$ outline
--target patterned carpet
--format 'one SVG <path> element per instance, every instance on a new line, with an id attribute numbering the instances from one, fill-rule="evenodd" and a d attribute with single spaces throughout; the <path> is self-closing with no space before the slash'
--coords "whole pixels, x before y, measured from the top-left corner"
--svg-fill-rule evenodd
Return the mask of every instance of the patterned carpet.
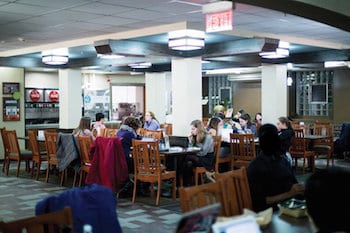
<path id="1" fill-rule="evenodd" d="M 27 217 L 34 216 L 35 205 L 39 201 L 48 196 L 58 194 L 71 187 L 71 180 L 65 183 L 66 186 L 59 186 L 58 178 L 54 175 L 50 175 L 50 183 L 45 183 L 44 179 L 45 175 L 41 174 L 39 181 L 30 178 L 30 176 L 22 169 L 19 178 L 15 177 L 15 164 L 11 168 L 9 176 L 7 176 L 0 171 L 0 220 L 9 221 Z M 118 206 L 116 210 L 118 215 L 118 219 L 122 227 L 124 233 L 148 232 L 157 233 L 172 232 L 176 229 L 176 224 L 182 214 L 179 207 L 179 201 L 165 197 L 161 197 L 159 207 L 154 206 L 155 200 L 145 196 L 137 196 L 135 205 L 131 203 L 131 198 L 118 198 Z"/>
<path id="2" fill-rule="evenodd" d="M 57 194 L 72 187 L 72 181 L 68 180 L 63 187 L 59 186 L 58 176 L 50 175 L 50 183 L 45 183 L 44 180 L 45 175 L 41 173 L 39 181 L 30 178 L 30 175 L 22 169 L 19 178 L 15 177 L 15 165 L 13 162 L 9 176 L 4 175 L 0 169 L 0 220 L 9 221 L 34 215 L 34 210 L 37 202 L 48 196 Z M 173 232 L 181 215 L 178 199 L 174 201 L 170 198 L 165 197 L 161 197 L 159 208 L 155 206 L 155 200 L 147 196 L 138 195 L 136 199 L 136 203 L 132 204 L 130 197 L 126 198 L 118 198 L 117 214 L 124 233 L 148 232 L 157 233 Z M 350 162 L 346 160 L 335 160 L 335 166 L 350 170 Z M 300 174 L 302 170 L 298 169 L 296 174 L 299 181 L 304 182 L 311 173 L 309 172 L 304 175 Z M 326 168 L 326 164 L 325 160 L 316 160 L 316 169 L 322 169 Z"/>

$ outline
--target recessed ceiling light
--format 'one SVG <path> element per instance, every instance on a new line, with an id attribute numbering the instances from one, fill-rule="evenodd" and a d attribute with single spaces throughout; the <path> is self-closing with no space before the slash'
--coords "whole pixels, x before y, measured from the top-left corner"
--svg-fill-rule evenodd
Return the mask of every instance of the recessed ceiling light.
<path id="1" fill-rule="evenodd" d="M 140 63 L 134 63 L 128 64 L 129 67 L 134 68 L 148 68 L 152 66 L 152 63 L 148 62 L 142 62 Z"/>
<path id="2" fill-rule="evenodd" d="M 97 57 L 103 59 L 117 59 L 126 57 L 124 55 L 114 54 L 98 54 Z"/>

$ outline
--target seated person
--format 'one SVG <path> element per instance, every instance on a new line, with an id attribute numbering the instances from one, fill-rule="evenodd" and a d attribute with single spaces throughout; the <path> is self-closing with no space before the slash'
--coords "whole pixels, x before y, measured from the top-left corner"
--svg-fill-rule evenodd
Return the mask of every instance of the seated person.
<path id="1" fill-rule="evenodd" d="M 145 115 L 145 119 L 144 128 L 150 130 L 158 130 L 160 128 L 160 124 L 159 123 L 155 117 L 154 113 L 150 111 L 147 111 Z"/>
<path id="2" fill-rule="evenodd" d="M 232 132 L 236 132 L 242 134 L 254 134 L 254 138 L 255 137 L 257 136 L 257 132 L 256 127 L 255 125 L 251 123 L 251 119 L 249 114 L 247 113 L 243 113 L 239 118 L 239 123 L 238 127 Z"/>
<path id="3" fill-rule="evenodd" d="M 348 183 L 350 179 L 350 173 L 347 171 L 333 169 L 331 170 L 325 170 L 317 172 L 310 176 L 305 185 L 305 195 L 307 210 L 313 221 L 319 230 L 318 233 L 345 232 L 350 232 L 350 226 L 349 215 L 345 214 L 350 210 L 350 189 Z"/>
<path id="4" fill-rule="evenodd" d="M 289 152 L 289 149 L 292 144 L 292 138 L 294 135 L 294 131 L 292 127 L 290 122 L 287 117 L 279 117 L 278 119 L 277 126 L 279 133 L 278 131 L 278 135 L 281 141 L 281 149 L 283 154 L 287 156 L 287 158 L 290 162 L 292 165 L 292 158 Z"/>
<path id="5" fill-rule="evenodd" d="M 226 129 L 232 129 L 232 125 L 225 121 L 225 114 L 221 112 L 219 112 L 215 114 L 214 117 L 220 118 L 222 120 L 223 124 L 223 128 Z"/>
<path id="6" fill-rule="evenodd" d="M 206 168 L 208 171 L 212 171 L 214 168 L 215 159 L 213 151 L 213 141 L 212 137 L 206 131 L 202 121 L 198 120 L 191 121 L 191 135 L 188 137 L 189 141 L 189 146 L 201 147 L 201 151 L 197 152 L 197 154 L 187 154 L 184 160 L 183 173 L 184 185 L 187 186 L 192 185 L 191 181 L 193 176 L 193 168 L 202 166 Z"/>
<path id="7" fill-rule="evenodd" d="M 254 123 L 257 129 L 258 130 L 262 124 L 262 114 L 259 112 L 255 114 L 255 116 Z"/>
<path id="8" fill-rule="evenodd" d="M 130 154 L 131 149 L 132 145 L 132 139 L 141 139 L 141 137 L 136 134 L 136 132 L 139 127 L 139 122 L 135 117 L 129 116 L 124 119 L 123 123 L 115 136 L 123 138 L 122 139 L 122 145 L 124 150 L 124 154 L 127 162 L 129 174 L 133 174 L 134 173 L 133 164 L 133 160 Z"/>
<path id="9" fill-rule="evenodd" d="M 277 208 L 277 203 L 295 196 L 303 194 L 304 188 L 304 184 L 298 184 L 293 172 L 292 167 L 290 164 L 282 154 L 281 149 L 281 145 L 277 129 L 273 124 L 263 124 L 259 130 L 259 135 L 260 151 L 258 155 L 249 165 L 247 169 L 247 174 L 252 198 L 253 208 L 256 211 L 261 211 L 270 207 Z"/>
<path id="10" fill-rule="evenodd" d="M 80 120 L 79 126 L 75 129 L 73 130 L 72 134 L 75 136 L 90 136 L 94 139 L 96 138 L 93 135 L 93 134 L 90 129 L 91 127 L 91 118 L 89 117 L 82 117 Z"/>
<path id="11" fill-rule="evenodd" d="M 210 134 L 208 135 L 215 136 L 220 135 L 220 132 L 223 126 L 223 121 L 220 119 L 222 118 L 214 117 L 210 119 L 208 124 L 207 129 L 206 127 L 208 133 Z"/>
<path id="12" fill-rule="evenodd" d="M 106 128 L 104 124 L 104 117 L 105 117 L 103 113 L 97 113 L 95 117 L 96 119 L 96 121 L 93 127 L 94 130 L 95 128 L 98 132 L 100 129 L 104 129 Z"/>

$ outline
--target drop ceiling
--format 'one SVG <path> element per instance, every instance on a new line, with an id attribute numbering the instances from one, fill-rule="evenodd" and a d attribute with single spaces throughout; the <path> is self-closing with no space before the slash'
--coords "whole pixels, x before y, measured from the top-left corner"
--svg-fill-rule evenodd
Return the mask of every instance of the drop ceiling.
<path id="1" fill-rule="evenodd" d="M 159 71 L 169 69 L 170 57 L 179 55 L 167 50 L 167 31 L 187 27 L 199 29 L 204 29 L 205 18 L 201 11 L 203 5 L 211 1 L 208 0 L 73 0 L 0 0 L 0 65 L 7 66 L 20 66 L 28 68 L 39 67 L 49 67 L 40 63 L 40 52 L 45 49 L 63 47 L 69 47 L 70 61 L 65 67 L 94 67 L 99 66 L 101 70 L 127 70 L 127 63 L 148 61 L 158 66 Z M 236 3 L 234 13 L 233 30 L 217 34 L 208 34 L 206 41 L 208 48 L 199 54 L 206 60 L 211 60 L 214 64 L 202 65 L 212 68 L 217 66 L 222 67 L 252 66 L 264 62 L 256 54 L 225 54 L 218 56 L 211 55 L 210 51 L 216 48 L 219 44 L 257 38 L 275 38 L 291 42 L 291 59 L 278 62 L 298 61 L 305 62 L 302 57 L 315 57 L 312 62 L 319 63 L 326 58 L 325 54 L 330 54 L 332 58 L 340 59 L 349 58 L 350 40 L 350 32 L 297 16 L 278 11 L 263 8 L 246 4 Z M 141 51 L 151 51 L 156 45 L 163 50 L 159 53 L 145 52 L 142 57 L 130 56 L 116 61 L 102 61 L 97 59 L 93 42 L 106 39 L 128 41 L 131 47 L 123 48 L 134 52 L 134 42 L 139 42 L 146 47 L 139 47 Z M 147 50 L 146 44 L 150 44 Z"/>

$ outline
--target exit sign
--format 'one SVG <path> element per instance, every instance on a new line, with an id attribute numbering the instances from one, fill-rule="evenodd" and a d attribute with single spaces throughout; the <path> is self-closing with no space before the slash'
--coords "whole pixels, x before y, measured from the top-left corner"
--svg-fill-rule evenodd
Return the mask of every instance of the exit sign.
<path id="1" fill-rule="evenodd" d="M 216 32 L 221 31 L 232 30 L 233 26 L 233 10 L 232 9 L 228 10 L 219 12 L 211 13 L 206 14 L 206 32 Z"/>

